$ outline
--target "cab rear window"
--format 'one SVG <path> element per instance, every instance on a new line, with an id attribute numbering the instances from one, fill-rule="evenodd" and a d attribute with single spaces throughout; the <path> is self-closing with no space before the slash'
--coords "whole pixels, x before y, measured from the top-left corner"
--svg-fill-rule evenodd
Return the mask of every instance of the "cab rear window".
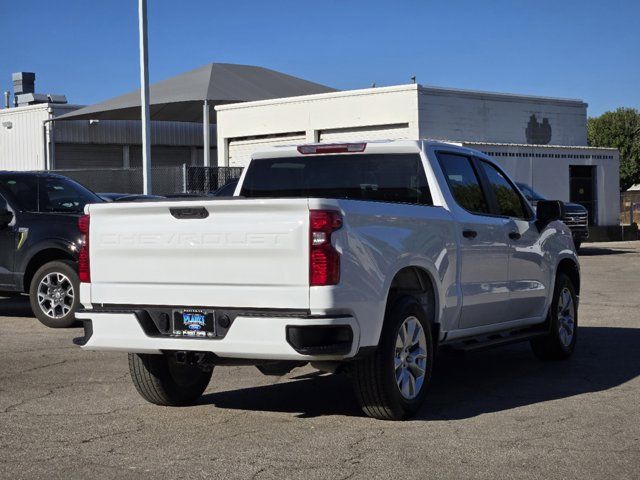
<path id="1" fill-rule="evenodd" d="M 361 200 L 428 205 L 432 205 L 432 200 L 420 156 L 416 154 L 349 154 L 345 155 L 321 155 L 309 157 L 276 158 L 253 160 L 248 168 L 241 191 L 241 196 L 255 198 L 327 198 Z"/>

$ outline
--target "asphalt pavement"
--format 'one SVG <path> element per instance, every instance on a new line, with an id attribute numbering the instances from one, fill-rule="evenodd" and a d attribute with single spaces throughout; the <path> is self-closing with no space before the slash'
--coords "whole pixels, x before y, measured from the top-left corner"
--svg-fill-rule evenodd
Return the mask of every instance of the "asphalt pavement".
<path id="1" fill-rule="evenodd" d="M 464 355 L 439 356 L 427 403 L 415 419 L 404 422 L 384 422 L 362 416 L 347 378 L 339 375 L 318 375 L 308 367 L 296 369 L 285 377 L 265 377 L 252 367 L 218 367 L 200 405 L 174 409 L 150 405 L 138 396 L 129 378 L 126 354 L 83 351 L 71 343 L 80 329 L 52 330 L 35 321 L 24 297 L 0 300 L 0 478 L 186 478 L 326 479 L 425 478 L 640 479 L 640 242 L 585 244 L 581 258 L 583 279 L 577 352 L 569 362 L 544 363 L 534 358 L 527 343 Z"/>

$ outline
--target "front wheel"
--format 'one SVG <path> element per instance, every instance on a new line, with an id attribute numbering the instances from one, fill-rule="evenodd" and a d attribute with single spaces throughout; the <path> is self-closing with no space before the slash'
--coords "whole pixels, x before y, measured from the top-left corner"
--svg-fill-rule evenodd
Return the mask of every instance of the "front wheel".
<path id="1" fill-rule="evenodd" d="M 534 354 L 542 360 L 561 360 L 569 358 L 574 351 L 577 339 L 578 317 L 578 309 L 577 298 L 573 284 L 567 274 L 561 273 L 557 276 L 554 293 L 547 321 L 549 326 L 549 333 L 543 336 L 532 338 L 531 343 Z"/>
<path id="2" fill-rule="evenodd" d="M 354 362 L 352 366 L 352 375 L 356 396 L 364 412 L 370 417 L 389 420 L 401 420 L 416 413 L 424 401 L 431 378 L 434 356 L 431 325 L 421 305 L 412 297 L 403 297 L 397 301 L 387 313 L 379 344 L 374 354 Z"/>
<path id="3" fill-rule="evenodd" d="M 72 326 L 75 322 L 75 313 L 79 304 L 79 279 L 72 262 L 59 260 L 47 263 L 38 269 L 32 278 L 29 291 L 32 310 L 37 319 L 46 326 L 53 328 L 64 328 Z"/>
<path id="4" fill-rule="evenodd" d="M 128 354 L 129 369 L 132 381 L 137 391 L 144 399 L 153 404 L 165 406 L 180 406 L 191 405 L 199 398 L 208 386 L 213 372 L 213 368 L 205 369 L 195 365 L 182 364 L 177 362 L 174 355 L 168 354 Z"/>

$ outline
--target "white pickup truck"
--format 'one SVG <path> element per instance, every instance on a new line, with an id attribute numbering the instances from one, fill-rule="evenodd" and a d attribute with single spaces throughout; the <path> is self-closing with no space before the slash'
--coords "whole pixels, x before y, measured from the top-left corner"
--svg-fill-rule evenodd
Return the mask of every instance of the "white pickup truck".
<path id="1" fill-rule="evenodd" d="M 472 349 L 528 339 L 540 359 L 562 359 L 570 357 L 577 339 L 577 312 L 580 283 L 579 265 L 570 230 L 561 221 L 564 206 L 558 201 L 539 201 L 536 215 L 519 190 L 499 166 L 482 153 L 452 144 L 420 140 L 275 147 L 254 155 L 231 198 L 88 205 L 79 225 L 86 239 L 79 260 L 82 311 L 76 317 L 84 323 L 84 336 L 74 341 L 86 350 L 128 351 L 131 377 L 141 396 L 159 405 L 182 405 L 195 402 L 207 387 L 215 365 L 251 364 L 267 374 L 281 374 L 308 362 L 321 371 L 346 372 L 351 376 L 359 402 L 367 415 L 384 419 L 402 419 L 415 413 L 425 398 L 438 346 Z"/>

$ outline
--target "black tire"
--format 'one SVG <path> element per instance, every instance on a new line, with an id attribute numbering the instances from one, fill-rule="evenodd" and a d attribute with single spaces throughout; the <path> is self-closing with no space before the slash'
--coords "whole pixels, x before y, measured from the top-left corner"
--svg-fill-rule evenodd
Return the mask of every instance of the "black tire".
<path id="1" fill-rule="evenodd" d="M 576 252 L 580 252 L 579 251 L 581 247 L 582 242 L 580 241 L 574 240 L 574 245 Z"/>
<path id="2" fill-rule="evenodd" d="M 75 313 L 79 305 L 79 281 L 74 262 L 62 260 L 57 260 L 45 264 L 36 271 L 31 281 L 29 289 L 30 303 L 34 314 L 39 321 L 45 325 L 52 328 L 67 328 L 73 326 L 75 322 Z M 66 294 L 63 301 L 59 304 L 54 304 L 51 300 L 42 299 L 42 305 L 40 296 L 48 287 L 42 283 L 46 276 L 50 279 L 59 275 L 64 276 L 67 280 L 60 284 L 60 291 L 68 292 L 67 283 L 71 286 L 73 298 L 71 300 Z M 45 310 L 49 307 L 48 314 Z M 68 312 L 64 313 L 67 309 L 68 307 Z"/>
<path id="3" fill-rule="evenodd" d="M 133 354 L 129 353 L 128 359 L 130 374 L 133 384 L 140 395 L 146 400 L 151 403 L 164 406 L 184 406 L 194 404 L 202 395 L 209 383 L 214 369 L 204 370 L 197 366 L 186 365 L 177 363 L 174 356 L 170 354 Z"/>
<path id="4" fill-rule="evenodd" d="M 351 367 L 351 374 L 356 396 L 364 413 L 373 418 L 388 420 L 399 420 L 404 419 L 416 413 L 424 402 L 431 379 L 434 357 L 434 345 L 431 325 L 423 309 L 413 297 L 408 296 L 399 298 L 387 311 L 379 345 L 374 353 L 364 358 L 354 361 Z M 396 379 L 396 371 L 394 367 L 397 353 L 396 346 L 396 341 L 399 331 L 405 320 L 414 317 L 420 322 L 426 341 L 426 365 L 424 369 L 424 380 L 415 398 L 407 399 L 402 395 Z"/>
<path id="5" fill-rule="evenodd" d="M 577 341 L 578 327 L 578 308 L 577 299 L 574 286 L 570 278 L 565 273 L 559 273 L 556 279 L 553 297 L 547 320 L 547 324 L 549 327 L 549 333 L 543 336 L 533 338 L 530 342 L 534 354 L 541 360 L 564 360 L 569 358 L 573 353 Z M 559 317 L 559 303 L 561 300 L 561 295 L 566 291 L 569 293 L 573 307 L 573 321 L 571 341 L 567 342 L 561 331 L 561 323 Z"/>

